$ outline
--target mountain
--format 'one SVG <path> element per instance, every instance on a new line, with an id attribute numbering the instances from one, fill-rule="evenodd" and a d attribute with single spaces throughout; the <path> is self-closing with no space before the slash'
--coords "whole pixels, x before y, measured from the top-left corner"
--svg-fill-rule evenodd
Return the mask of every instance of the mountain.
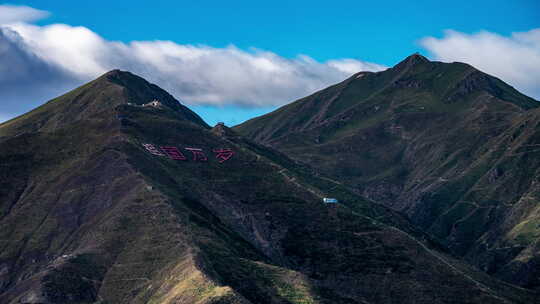
<path id="1" fill-rule="evenodd" d="M 390 208 L 366 200 L 341 184 L 282 154 L 245 138 L 222 124 L 211 129 L 196 115 L 164 91 L 129 72 L 113 71 L 20 117 L 0 125 L 0 303 L 341 303 L 531 303 L 539 298 L 537 294 L 500 281 L 470 267 Z M 322 204 L 322 197 L 338 197 L 340 204 Z"/>
<path id="2" fill-rule="evenodd" d="M 324 175 L 342 183 L 356 193 L 405 214 L 420 229 L 425 231 L 451 249 L 451 253 L 462 257 L 488 273 L 530 289 L 540 288 L 540 191 L 538 185 L 540 178 L 540 115 L 539 102 L 520 93 L 499 79 L 484 73 L 467 64 L 433 62 L 415 53 L 393 67 L 381 72 L 360 72 L 344 81 L 287 105 L 271 113 L 248 121 L 234 128 L 239 133 L 261 144 L 275 148 L 293 159 L 311 165 Z"/>
<path id="3" fill-rule="evenodd" d="M 44 105 L 24 115 L 1 124 L 3 127 L 0 132 L 0 141 L 3 137 L 29 132 L 44 131 L 51 132 L 60 127 L 85 119 L 95 119 L 100 116 L 107 116 L 114 112 L 115 107 L 127 103 L 131 103 L 141 105 L 157 99 L 177 116 L 208 128 L 207 124 L 196 114 L 186 107 L 182 105 L 169 94 L 157 86 L 146 81 L 138 76 L 118 70 L 113 70 L 96 79 L 68 93 L 50 101 Z"/>

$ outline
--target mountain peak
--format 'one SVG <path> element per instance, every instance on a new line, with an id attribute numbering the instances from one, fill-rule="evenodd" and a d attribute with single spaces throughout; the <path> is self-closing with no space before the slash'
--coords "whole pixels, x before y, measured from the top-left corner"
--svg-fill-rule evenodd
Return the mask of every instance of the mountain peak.
<path id="1" fill-rule="evenodd" d="M 95 82 L 105 82 L 107 86 L 111 84 L 121 88 L 117 99 L 120 104 L 128 104 L 146 107 L 151 107 L 164 110 L 169 109 L 176 113 L 181 117 L 207 128 L 209 127 L 199 116 L 183 105 L 168 92 L 156 85 L 139 76 L 128 71 L 124 71 L 119 69 L 114 69 L 99 77 Z"/>
<path id="2" fill-rule="evenodd" d="M 404 61 L 415 63 L 421 63 L 430 62 L 430 60 L 420 54 L 420 53 L 417 52 L 411 55 L 410 55 L 403 60 Z"/>
<path id="3" fill-rule="evenodd" d="M 418 53 L 415 53 L 407 57 L 396 65 L 395 66 L 394 68 L 399 69 L 409 68 L 413 66 L 419 65 L 432 62 L 430 60 L 423 56 Z"/>
<path id="4" fill-rule="evenodd" d="M 92 118 L 116 117 L 117 107 L 123 105 L 160 110 L 165 110 L 177 118 L 187 120 L 206 128 L 210 128 L 199 116 L 183 105 L 170 94 L 156 85 L 130 72 L 114 69 L 102 75 L 96 79 L 52 100 L 19 118 L 14 119 L 10 124 L 11 131 L 4 129 L 4 134 L 15 134 L 40 130 L 46 130 L 51 131 L 71 123 Z"/>
<path id="5" fill-rule="evenodd" d="M 123 71 L 119 69 L 114 69 L 109 71 L 104 74 L 103 75 L 103 76 L 114 75 L 120 75 L 124 73 L 127 73 L 132 74 L 126 71 Z"/>
<path id="6" fill-rule="evenodd" d="M 146 81 L 145 79 L 139 76 L 128 71 L 126 71 L 118 69 L 113 69 L 103 74 L 95 80 L 105 80 L 114 82 L 123 81 L 136 80 L 134 79 Z"/>
<path id="7" fill-rule="evenodd" d="M 97 79 L 112 79 L 120 77 L 125 74 L 132 74 L 126 71 L 123 71 L 119 69 L 112 69 L 114 70 L 110 70 L 99 76 Z"/>

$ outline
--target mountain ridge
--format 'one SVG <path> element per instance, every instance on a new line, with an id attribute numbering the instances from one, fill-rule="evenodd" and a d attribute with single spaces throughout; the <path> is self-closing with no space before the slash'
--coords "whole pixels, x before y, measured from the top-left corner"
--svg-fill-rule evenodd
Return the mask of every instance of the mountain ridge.
<path id="1" fill-rule="evenodd" d="M 353 93 L 358 95 L 353 97 L 358 100 L 371 99 L 359 90 L 367 92 L 376 91 L 372 95 L 390 86 L 396 87 L 415 88 L 426 82 L 422 79 L 406 79 L 409 77 L 429 71 L 439 77 L 439 69 L 443 72 L 445 67 L 454 66 L 457 70 L 448 73 L 462 74 L 460 79 L 454 81 L 454 87 L 449 86 L 455 92 L 443 93 L 449 96 L 442 96 L 449 101 L 465 92 L 476 89 L 490 89 L 490 84 L 503 85 L 503 89 L 496 90 L 500 96 L 503 92 L 512 97 L 517 94 L 514 103 L 522 109 L 528 109 L 538 107 L 539 102 L 529 97 L 523 96 L 513 88 L 503 83 L 499 79 L 481 72 L 469 65 L 460 62 L 452 63 L 432 62 L 420 55 L 413 54 L 402 61 L 392 68 L 379 72 L 358 72 L 342 82 L 319 91 L 307 97 L 302 98 L 272 112 L 257 118 L 253 118 L 234 127 L 240 131 L 251 122 L 272 117 L 273 113 L 281 112 L 286 109 L 290 111 L 296 106 L 295 112 L 299 114 L 310 110 L 300 105 L 307 100 L 315 100 L 309 106 L 313 108 L 321 108 L 328 111 L 331 116 L 338 114 L 350 107 L 354 107 L 354 104 L 350 105 L 345 104 L 337 106 L 333 105 L 350 85 L 360 86 Z M 255 130 L 242 132 L 250 135 L 255 133 L 258 140 L 266 140 L 261 137 L 261 133 L 264 134 L 264 128 Z M 320 97 L 329 101 L 322 106 L 317 104 L 317 97 L 322 94 L 330 95 Z M 315 118 L 324 119 L 326 115 L 324 112 L 317 115 L 311 115 L 311 123 Z M 303 114 L 293 120 L 297 121 L 305 119 Z M 333 106 L 337 110 L 331 111 Z M 438 70 L 433 73 L 433 69 Z M 378 80 L 382 77 L 382 82 Z M 309 126 L 304 125 L 304 129 Z"/>
<path id="2" fill-rule="evenodd" d="M 412 55 L 388 70 L 375 73 L 360 72 L 344 81 L 257 118 L 252 119 L 233 128 L 237 132 L 261 144 L 277 149 L 294 159 L 315 167 L 325 175 L 342 182 L 358 194 L 407 214 L 413 223 L 451 248 L 454 253 L 465 258 L 487 272 L 531 288 L 540 286 L 537 279 L 538 252 L 537 241 L 540 234 L 534 226 L 539 221 L 536 207 L 530 202 L 520 202 L 520 198 L 538 199 L 534 185 L 539 176 L 534 170 L 540 165 L 530 156 L 538 142 L 538 101 L 521 94 L 498 79 L 481 72 L 466 64 L 431 62 L 419 55 Z"/>
<path id="3" fill-rule="evenodd" d="M 391 303 L 398 297 L 402 303 L 527 303 L 537 298 L 536 294 L 504 283 L 475 270 L 451 256 L 397 213 L 386 207 L 372 203 L 301 163 L 243 137 L 224 126 L 209 127 L 167 108 L 140 106 L 156 99 L 150 91 L 132 95 L 136 99 L 114 98 L 125 95 L 83 86 L 84 96 L 106 96 L 87 100 L 88 113 L 75 119 L 61 111 L 86 100 L 80 97 L 81 88 L 65 95 L 58 107 L 47 105 L 0 127 L 0 225 L 7 228 L 0 231 L 0 303 L 350 303 Z M 166 156 L 167 146 L 185 154 L 186 159 L 180 160 Z M 235 154 L 221 163 L 214 153 L 228 148 Z M 323 205 L 321 198 L 325 196 L 339 197 L 342 203 L 334 206 Z M 206 160 L 192 158 L 188 148 L 207 154 Z M 156 149 L 164 147 L 156 156 L 145 144 L 153 144 Z"/>

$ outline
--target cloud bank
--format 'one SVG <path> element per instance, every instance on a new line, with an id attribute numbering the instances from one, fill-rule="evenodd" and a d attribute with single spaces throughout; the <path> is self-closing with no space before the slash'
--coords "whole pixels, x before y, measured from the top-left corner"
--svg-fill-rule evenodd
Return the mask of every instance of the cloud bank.
<path id="1" fill-rule="evenodd" d="M 192 105 L 236 105 L 253 107 L 278 106 L 304 96 L 346 78 L 352 73 L 365 70 L 374 71 L 384 70 L 384 66 L 352 59 L 341 59 L 319 62 L 307 56 L 301 55 L 291 59 L 282 57 L 272 52 L 256 49 L 243 50 L 231 45 L 222 49 L 203 45 L 184 45 L 169 41 L 135 41 L 128 43 L 107 40 L 85 27 L 57 24 L 38 26 L 27 22 L 48 15 L 44 12 L 20 6 L 19 21 L 14 17 L 0 20 L 0 65 L 0 113 L 26 111 L 48 98 L 56 96 L 77 85 L 93 79 L 112 69 L 129 70 L 164 88 L 183 102 Z M 14 7 L 0 6 L 0 16 L 6 15 L 6 11 L 13 11 Z"/>
<path id="2" fill-rule="evenodd" d="M 4 5 L 0 5 L 0 24 L 4 24 L 16 22 L 30 22 L 45 18 L 49 16 L 49 12 L 25 6 Z"/>
<path id="3" fill-rule="evenodd" d="M 49 63 L 38 57 L 27 49 L 25 43 L 20 35 L 16 32 L 7 28 L 0 27 L 0 121 L 4 120 L 8 117 L 26 110 L 28 110 L 40 104 L 44 101 L 43 97 L 52 97 L 76 85 L 79 82 L 67 72 L 55 65 Z"/>
<path id="4" fill-rule="evenodd" d="M 434 59 L 446 62 L 458 61 L 468 63 L 485 72 L 493 75 L 512 85 L 520 91 L 536 99 L 540 99 L 540 28 L 524 32 L 516 32 L 507 37 L 494 33 L 483 31 L 473 34 L 466 34 L 451 30 L 446 30 L 442 38 L 427 37 L 421 40 L 420 44 L 429 51 Z"/>
<path id="5" fill-rule="evenodd" d="M 255 48 L 244 50 L 231 45 L 222 49 L 209 46 L 180 44 L 170 41 L 134 41 L 127 43 L 107 40 L 85 27 L 62 24 L 39 26 L 31 23 L 48 16 L 48 12 L 25 6 L 0 5 L 0 121 L 28 111 L 49 99 L 59 95 L 110 70 L 119 68 L 133 72 L 162 87 L 188 105 L 205 105 L 259 107 L 279 106 L 340 81 L 357 71 L 379 71 L 385 69 L 383 65 L 352 59 L 338 59 L 320 62 L 304 55 L 293 58 L 286 58 L 272 52 Z M 447 30 L 442 38 L 428 37 L 422 39 L 419 44 L 430 52 L 432 59 L 449 62 L 454 61 L 466 62 L 511 84 L 521 91 L 540 100 L 540 28 L 526 32 L 514 33 L 508 37 L 486 31 L 470 34 Z"/>

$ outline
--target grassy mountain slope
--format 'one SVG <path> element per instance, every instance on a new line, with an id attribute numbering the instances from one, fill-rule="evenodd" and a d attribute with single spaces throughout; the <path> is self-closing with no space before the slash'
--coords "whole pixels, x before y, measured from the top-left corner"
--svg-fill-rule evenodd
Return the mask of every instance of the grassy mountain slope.
<path id="1" fill-rule="evenodd" d="M 530 288 L 538 288 L 540 284 L 538 240 L 540 236 L 538 228 L 538 148 L 538 102 L 521 94 L 497 78 L 485 74 L 466 64 L 432 62 L 419 55 L 412 55 L 391 69 L 379 73 L 361 72 L 342 82 L 285 106 L 273 112 L 234 127 L 236 131 L 262 144 L 276 148 L 290 157 L 311 165 L 324 174 L 341 182 L 357 193 L 407 214 L 416 225 L 442 241 L 456 254 L 464 256 L 486 271 Z"/>
<path id="2" fill-rule="evenodd" d="M 390 209 L 369 202 L 354 194 L 338 183 L 313 174 L 310 169 L 278 153 L 251 142 L 221 126 L 211 129 L 179 105 L 158 108 L 137 106 L 155 98 L 146 89 L 149 84 L 132 74 L 116 71 L 113 79 L 105 76 L 0 127 L 0 227 L 0 303 L 392 303 L 398 300 L 403 303 L 530 303 L 538 295 L 501 282 L 471 268 L 450 256 Z M 203 148 L 210 155 L 207 162 L 177 161 L 147 153 L 141 143 Z M 228 161 L 219 164 L 209 151 L 215 148 L 231 148 L 237 153 Z M 342 197 L 343 204 L 332 207 L 321 204 L 321 196 Z M 126 91 L 142 97 L 127 100 Z"/>

